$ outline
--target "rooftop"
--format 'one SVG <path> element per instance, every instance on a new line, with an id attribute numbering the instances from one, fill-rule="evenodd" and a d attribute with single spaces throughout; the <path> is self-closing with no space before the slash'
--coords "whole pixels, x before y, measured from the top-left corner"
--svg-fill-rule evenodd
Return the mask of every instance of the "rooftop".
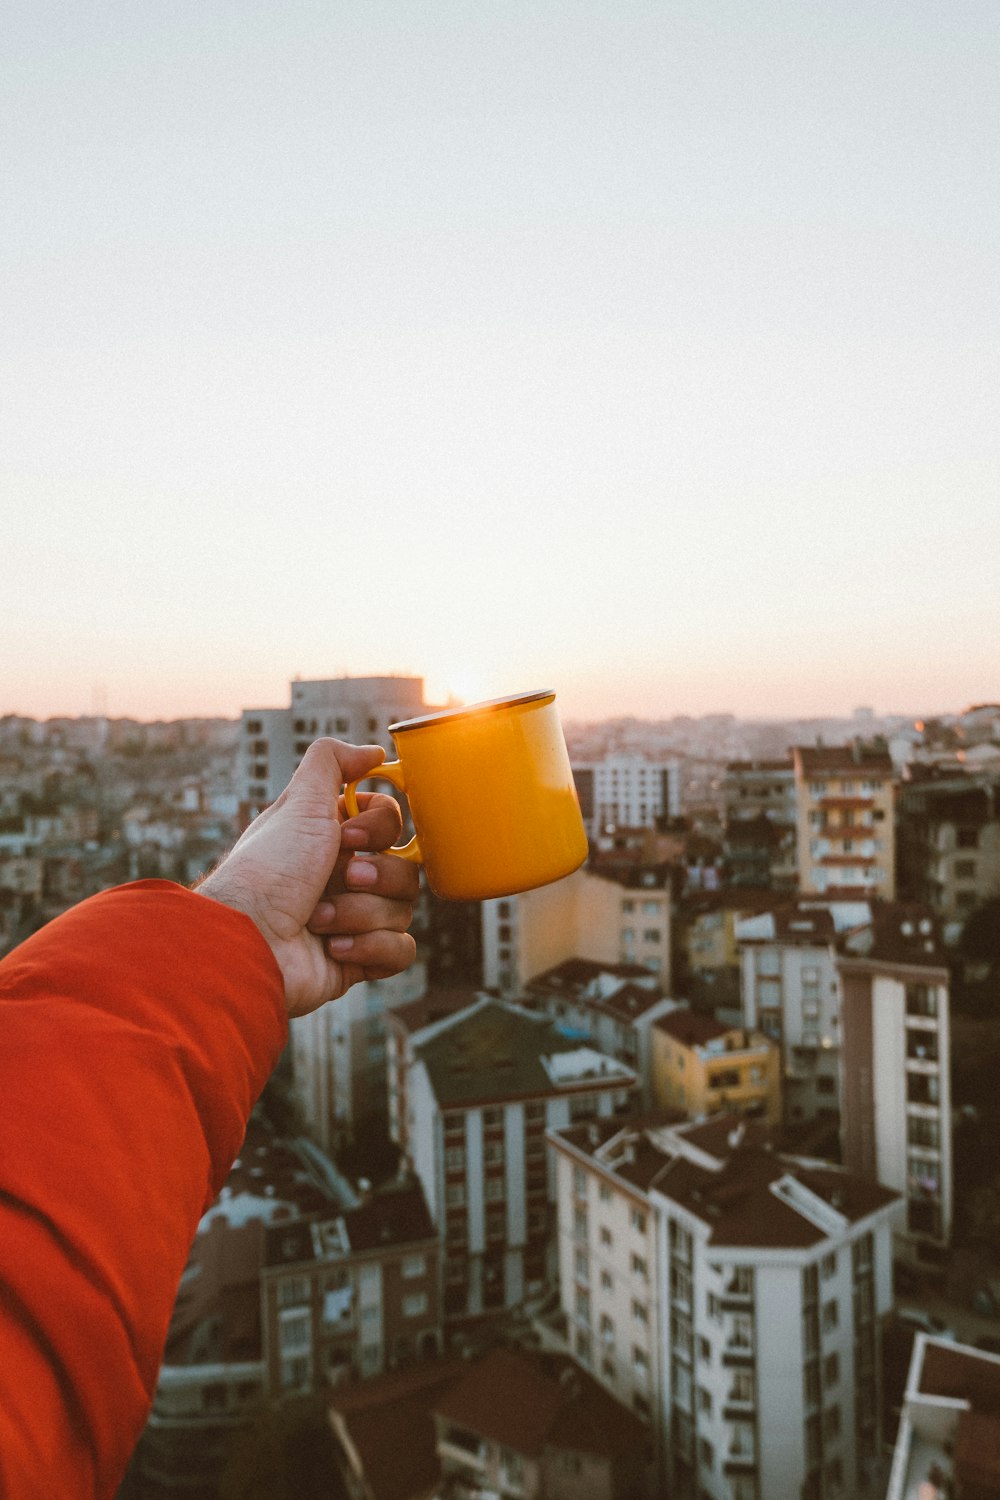
<path id="1" fill-rule="evenodd" d="M 467 1361 L 452 1358 L 429 1361 L 376 1378 L 337 1387 L 329 1397 L 332 1426 L 345 1432 L 361 1466 L 370 1500 L 408 1500 L 431 1493 L 442 1472 L 436 1449 L 436 1433 L 432 1412 L 436 1403 L 467 1370 Z"/>
<path id="2" fill-rule="evenodd" d="M 952 1485 L 972 1499 L 1000 1494 L 1000 1357 L 920 1333 L 915 1339 L 886 1500 L 923 1500 L 924 1493 L 952 1493 Z"/>
<path id="3" fill-rule="evenodd" d="M 821 746 L 795 747 L 793 752 L 797 766 L 808 776 L 823 773 L 837 775 L 865 772 L 891 778 L 894 768 L 889 751 L 863 745 L 859 740 L 851 744 L 836 746 Z"/>
<path id="4" fill-rule="evenodd" d="M 454 1022 L 421 1041 L 418 1034 L 414 1043 L 419 1058 L 425 1066 L 437 1101 L 440 1107 L 552 1095 L 573 1084 L 620 1086 L 634 1082 L 634 1075 L 614 1059 L 607 1058 L 561 1034 L 548 1018 L 535 1016 L 520 1008 L 493 1000 L 458 1016 Z"/>
<path id="5" fill-rule="evenodd" d="M 440 1398 L 435 1411 L 441 1417 L 527 1457 L 537 1457 L 546 1447 L 610 1458 L 629 1452 L 646 1441 L 646 1429 L 636 1416 L 622 1406 L 568 1356 L 502 1347 L 486 1355 Z"/>

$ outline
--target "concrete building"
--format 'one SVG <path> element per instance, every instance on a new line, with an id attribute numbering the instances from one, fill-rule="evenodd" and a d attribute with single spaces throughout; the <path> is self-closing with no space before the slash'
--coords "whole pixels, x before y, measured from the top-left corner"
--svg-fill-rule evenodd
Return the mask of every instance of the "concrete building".
<path id="1" fill-rule="evenodd" d="M 583 959 L 602 964 L 633 964 L 654 976 L 664 991 L 669 993 L 671 973 L 671 899 L 669 867 L 648 868 L 628 866 L 599 872 L 585 868 L 558 882 L 519 895 L 483 903 L 483 985 L 506 998 L 521 998 L 529 981 L 569 959 Z"/>
<path id="2" fill-rule="evenodd" d="M 335 1150 L 362 1126 L 381 1123 L 388 1127 L 389 1109 L 386 1014 L 391 1008 L 416 1000 L 426 989 L 424 965 L 418 960 L 403 972 L 386 979 L 359 982 L 335 1003 L 293 1020 L 290 1026 L 290 1044 L 296 1095 L 310 1133 L 325 1151 Z"/>
<path id="3" fill-rule="evenodd" d="M 636 1088 L 636 1074 L 621 1063 L 560 1034 L 546 1018 L 485 998 L 410 1035 L 401 1092 L 405 1098 L 407 1147 L 426 1196 L 430 1213 L 444 1240 L 445 1318 L 456 1319 L 503 1311 L 542 1294 L 554 1279 L 553 1213 L 554 1185 L 549 1169 L 546 1130 L 578 1120 L 627 1113 Z"/>
<path id="4" fill-rule="evenodd" d="M 840 1012 L 835 940 L 837 931 L 834 915 L 828 907 L 799 902 L 742 921 L 737 930 L 742 962 L 741 981 L 744 1026 L 761 1032 L 779 1046 L 782 1059 L 785 1121 L 792 1125 L 823 1118 L 836 1119 L 839 1109 L 840 1067 Z M 870 909 L 862 904 L 857 914 L 867 918 Z"/>
<path id="5" fill-rule="evenodd" d="M 651 1031 L 653 1106 L 698 1118 L 729 1108 L 778 1126 L 782 1120 L 781 1053 L 778 1044 L 761 1033 L 730 1027 L 708 1015 L 681 1006 L 655 1019 Z"/>
<path id="6" fill-rule="evenodd" d="M 895 1224 L 897 1256 L 937 1261 L 950 1240 L 953 1211 L 953 1185 L 950 1076 L 949 980 L 938 924 L 927 907 L 899 903 L 876 910 L 871 926 L 852 935 L 837 962 L 841 989 L 841 1133 L 843 1160 L 849 1169 L 892 1187 L 900 1196 Z"/>
<path id="7" fill-rule="evenodd" d="M 731 885 L 793 891 L 796 887 L 798 875 L 796 830 L 797 804 L 794 766 L 790 756 L 784 759 L 747 760 L 730 762 L 726 767 L 722 785 L 724 830 L 724 846 Z"/>
<path id="8" fill-rule="evenodd" d="M 405 1178 L 380 1187 L 355 1206 L 336 1214 L 320 1214 L 272 1225 L 267 1232 L 260 1284 L 264 1386 L 271 1400 L 317 1390 L 359 1378 L 375 1376 L 408 1363 L 437 1355 L 441 1350 L 440 1243 L 417 1180 Z"/>
<path id="9" fill-rule="evenodd" d="M 835 747 L 796 747 L 793 751 L 796 794 L 797 856 L 800 892 L 830 896 L 877 896 L 890 901 L 895 895 L 895 829 L 893 764 L 888 751 L 867 749 L 858 741 L 851 745 Z"/>
<path id="10" fill-rule="evenodd" d="M 740 982 L 741 959 L 736 935 L 741 924 L 751 916 L 772 911 L 789 899 L 776 891 L 734 888 L 716 892 L 700 892 L 685 897 L 675 916 L 677 976 L 677 987 L 688 999 L 716 1012 L 740 1014 Z"/>
<path id="11" fill-rule="evenodd" d="M 885 1500 L 986 1500 L 1000 1493 L 1000 1356 L 920 1333 L 916 1334 Z"/>
<path id="12" fill-rule="evenodd" d="M 623 826 L 632 828 L 651 827 L 659 820 L 679 817 L 681 812 L 679 763 L 675 760 L 657 761 L 643 755 L 611 752 L 598 760 L 573 762 L 573 771 L 585 826 L 590 837 L 595 839 L 606 830 Z"/>
<path id="13" fill-rule="evenodd" d="M 879 1444 L 880 1317 L 891 1304 L 891 1192 L 841 1170 L 781 1156 L 760 1144 L 755 1124 L 731 1115 L 696 1124 L 644 1129 L 601 1122 L 556 1131 L 561 1300 L 572 1348 L 608 1390 L 650 1424 L 661 1466 L 660 1493 L 709 1500 L 769 1500 L 773 1497 L 875 1496 Z"/>
<path id="14" fill-rule="evenodd" d="M 950 935 L 955 935 L 972 911 L 1000 893 L 1000 776 L 979 773 L 915 779 L 900 785 L 898 811 L 899 881 L 901 894 L 908 899 L 926 902 L 948 925 Z"/>
<path id="15" fill-rule="evenodd" d="M 424 701 L 424 684 L 422 678 L 397 676 L 320 680 L 292 681 L 290 708 L 244 708 L 241 717 L 238 752 L 238 788 L 243 826 L 282 792 L 310 743 L 318 737 L 331 736 L 356 744 L 379 743 L 392 759 L 395 753 L 388 725 L 432 710 Z"/>

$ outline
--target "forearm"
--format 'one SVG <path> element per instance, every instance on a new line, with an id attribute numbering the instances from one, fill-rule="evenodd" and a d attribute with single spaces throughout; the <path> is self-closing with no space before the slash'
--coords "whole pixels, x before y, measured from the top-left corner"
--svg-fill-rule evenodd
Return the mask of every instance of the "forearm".
<path id="1" fill-rule="evenodd" d="M 111 1495 L 147 1413 L 177 1286 L 199 1218 L 217 1192 L 240 1145 L 249 1113 L 283 1046 L 287 1032 L 282 980 L 272 954 L 247 917 L 166 882 L 145 882 L 99 895 L 49 925 L 0 964 L 0 1483 L 0 1492 L 14 1500 L 37 1494 Z"/>

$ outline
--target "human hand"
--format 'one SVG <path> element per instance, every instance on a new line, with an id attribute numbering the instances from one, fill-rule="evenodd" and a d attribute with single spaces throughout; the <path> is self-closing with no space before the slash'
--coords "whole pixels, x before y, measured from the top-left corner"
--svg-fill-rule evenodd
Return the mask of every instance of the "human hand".
<path id="1" fill-rule="evenodd" d="M 361 815 L 349 820 L 339 792 L 345 782 L 369 774 L 385 757 L 380 746 L 355 747 L 332 739 L 319 739 L 310 746 L 285 790 L 249 827 L 219 866 L 197 887 L 199 893 L 250 915 L 270 946 L 283 975 L 289 1016 L 305 1015 L 341 995 L 356 981 L 389 977 L 409 966 L 417 949 L 407 930 L 420 881 L 417 866 L 382 852 L 398 838 L 402 822 L 396 801 L 381 794 L 360 795 Z"/>

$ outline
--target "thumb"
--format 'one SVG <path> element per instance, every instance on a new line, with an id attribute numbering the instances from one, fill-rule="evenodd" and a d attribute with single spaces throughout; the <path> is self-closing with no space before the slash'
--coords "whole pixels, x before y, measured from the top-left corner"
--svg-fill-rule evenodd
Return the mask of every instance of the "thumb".
<path id="1" fill-rule="evenodd" d="M 355 746 L 329 738 L 320 738 L 310 745 L 287 787 L 288 799 L 318 800 L 335 812 L 339 795 L 344 782 L 359 779 L 372 771 L 385 760 L 385 750 L 379 745 Z"/>

